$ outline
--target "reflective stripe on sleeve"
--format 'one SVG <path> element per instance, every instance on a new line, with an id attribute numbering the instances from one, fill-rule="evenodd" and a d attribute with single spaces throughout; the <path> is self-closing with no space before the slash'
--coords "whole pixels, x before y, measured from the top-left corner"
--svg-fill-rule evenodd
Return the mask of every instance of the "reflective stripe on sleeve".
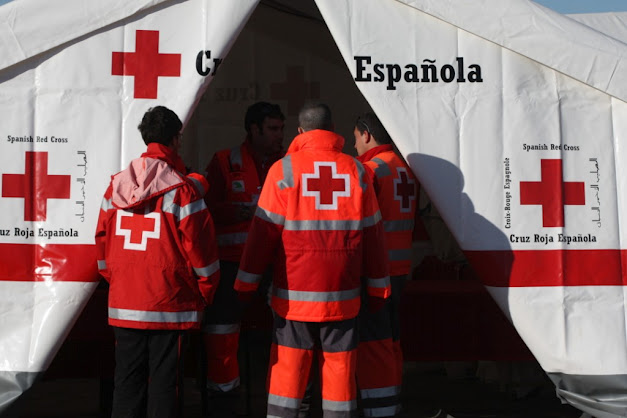
<path id="1" fill-rule="evenodd" d="M 358 160 L 354 158 L 355 163 L 357 168 L 360 187 L 361 187 L 363 191 L 365 191 L 367 187 L 366 178 L 366 173 L 363 165 Z"/>
<path id="2" fill-rule="evenodd" d="M 257 274 L 249 273 L 240 269 L 237 274 L 237 280 L 239 280 L 246 283 L 252 283 L 252 284 L 256 283 L 260 281 L 262 276 L 261 274 Z"/>
<path id="3" fill-rule="evenodd" d="M 391 284 L 389 275 L 384 277 L 380 278 L 367 278 L 367 282 L 369 287 L 376 288 L 386 288 L 390 286 Z"/>
<path id="4" fill-rule="evenodd" d="M 284 188 L 294 187 L 294 182 L 293 171 L 292 167 L 291 156 L 286 156 L 281 160 L 283 172 L 283 178 L 277 182 L 277 187 L 281 190 L 286 189 Z"/>
<path id="5" fill-rule="evenodd" d="M 255 215 L 261 219 L 274 224 L 279 225 L 285 225 L 285 217 L 279 214 L 270 211 L 261 207 L 257 207 Z"/>
<path id="6" fill-rule="evenodd" d="M 290 290 L 273 287 L 273 295 L 281 299 L 294 301 L 313 302 L 335 302 L 349 300 L 356 298 L 360 296 L 360 289 L 358 288 L 349 290 L 321 292 L 307 291 L 302 291 Z"/>
<path id="7" fill-rule="evenodd" d="M 113 308 L 109 307 L 108 312 L 109 318 L 113 319 L 143 322 L 164 323 L 176 323 L 199 322 L 199 312 L 195 311 L 177 312 L 170 312 L 148 311 Z"/>
<path id="8" fill-rule="evenodd" d="M 390 261 L 403 261 L 410 260 L 411 258 L 411 249 L 396 249 L 394 250 L 389 250 L 388 253 L 388 257 Z"/>
<path id="9" fill-rule="evenodd" d="M 380 211 L 377 211 L 374 215 L 364 218 L 362 222 L 364 228 L 373 226 L 382 219 L 382 217 Z"/>
<path id="10" fill-rule="evenodd" d="M 186 177 L 188 178 L 193 182 L 196 188 L 200 194 L 204 196 L 207 192 L 204 187 L 201 181 L 193 177 Z"/>
<path id="11" fill-rule="evenodd" d="M 240 330 L 240 324 L 205 324 L 202 329 L 205 333 L 211 334 L 222 335 L 238 333 Z"/>
<path id="12" fill-rule="evenodd" d="M 219 261 L 215 261 L 215 262 L 207 266 L 199 268 L 194 268 L 195 273 L 199 276 L 204 277 L 208 277 L 215 273 L 219 270 Z"/>
<path id="13" fill-rule="evenodd" d="M 185 218 L 193 214 L 201 211 L 207 208 L 204 199 L 199 199 L 184 206 L 180 208 L 179 217 L 179 221 L 181 221 Z"/>
<path id="14" fill-rule="evenodd" d="M 106 260 L 97 260 L 98 269 L 101 270 L 105 270 L 107 267 Z"/>
<path id="15" fill-rule="evenodd" d="M 103 198 L 101 205 L 101 209 L 106 212 L 107 211 L 114 208 L 113 204 L 111 199 L 105 199 Z"/>
<path id="16" fill-rule="evenodd" d="M 247 241 L 248 233 L 246 232 L 238 232 L 240 233 L 235 233 L 221 234 L 217 235 L 217 240 L 218 246 L 224 247 L 222 246 L 235 245 L 243 244 Z"/>
<path id="17" fill-rule="evenodd" d="M 322 409 L 325 411 L 354 411 L 357 407 L 357 400 L 343 401 L 331 401 L 333 400 L 322 399 Z"/>
<path id="18" fill-rule="evenodd" d="M 384 230 L 387 232 L 408 231 L 413 231 L 414 227 L 414 219 L 406 219 L 404 220 L 393 220 L 383 221 Z"/>
<path id="19" fill-rule="evenodd" d="M 180 221 L 193 214 L 206 209 L 206 205 L 203 199 L 199 199 L 186 205 L 182 207 L 174 203 L 174 198 L 178 189 L 174 189 L 164 194 L 162 204 L 162 211 L 171 214 Z"/>
<path id="20" fill-rule="evenodd" d="M 374 158 L 370 161 L 376 162 L 377 166 L 374 171 L 377 178 L 379 178 L 387 176 L 392 174 L 390 169 L 388 165 L 382 160 L 379 158 Z"/>

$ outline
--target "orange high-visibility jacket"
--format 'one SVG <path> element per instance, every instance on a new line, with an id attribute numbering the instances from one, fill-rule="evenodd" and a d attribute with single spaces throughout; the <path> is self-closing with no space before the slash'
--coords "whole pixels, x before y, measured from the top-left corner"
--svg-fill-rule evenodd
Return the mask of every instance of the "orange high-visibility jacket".
<path id="1" fill-rule="evenodd" d="M 255 290 L 267 265 L 273 264 L 272 308 L 280 316 L 294 321 L 321 322 L 348 319 L 358 315 L 360 304 L 360 291 L 363 279 L 369 295 L 385 298 L 391 293 L 381 217 L 372 184 L 362 165 L 356 159 L 341 152 L 344 142 L 342 137 L 330 131 L 314 130 L 297 136 L 292 143 L 286 156 L 271 167 L 262 191 L 243 254 L 235 286 L 238 291 Z"/>
<path id="2" fill-rule="evenodd" d="M 203 198 L 208 186 L 203 176 L 183 175 L 171 161 L 177 156 L 160 144 L 150 143 L 146 153 L 131 162 L 127 169 L 113 176 L 102 203 L 97 226 L 96 241 L 99 271 L 110 284 L 108 302 L 109 324 L 120 327 L 143 329 L 184 329 L 199 328 L 201 315 L 205 305 L 211 303 L 219 280 L 219 263 L 212 220 Z"/>
<path id="3" fill-rule="evenodd" d="M 260 173 L 263 178 L 259 178 L 257 168 L 253 159 L 248 141 L 244 141 L 241 145 L 228 149 L 217 151 L 206 170 L 206 176 L 212 191 L 206 195 L 205 200 L 215 222 L 220 259 L 239 263 L 246 242 L 251 220 L 243 221 L 236 216 L 237 206 L 247 206 L 254 210 L 258 200 L 265 172 Z M 269 168 L 273 161 L 266 164 Z"/>
<path id="4" fill-rule="evenodd" d="M 411 251 L 417 201 L 417 187 L 418 183 L 410 167 L 393 150 L 392 145 L 381 145 L 365 153 L 358 158 L 367 168 L 371 169 L 374 175 L 374 183 L 383 221 L 391 276 L 407 275 L 411 267 Z"/>

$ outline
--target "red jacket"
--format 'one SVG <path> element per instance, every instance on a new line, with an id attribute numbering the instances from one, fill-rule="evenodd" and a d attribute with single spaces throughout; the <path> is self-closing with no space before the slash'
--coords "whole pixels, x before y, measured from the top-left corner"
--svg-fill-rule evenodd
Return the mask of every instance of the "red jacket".
<path id="1" fill-rule="evenodd" d="M 366 166 L 368 172 L 372 175 L 376 193 L 382 216 L 390 266 L 390 276 L 406 275 L 410 272 L 411 260 L 412 237 L 414 228 L 417 199 L 417 190 L 418 183 L 410 167 L 393 150 L 392 145 L 382 145 L 374 148 L 357 158 Z"/>
<path id="2" fill-rule="evenodd" d="M 109 295 L 109 323 L 114 326 L 143 329 L 181 329 L 198 328 L 204 305 L 211 303 L 219 278 L 219 267 L 213 224 L 203 198 L 209 186 L 202 176 L 184 175 L 175 168 L 184 169 L 179 157 L 168 148 L 151 142 L 146 153 L 131 162 L 127 169 L 113 176 L 103 200 L 96 232 L 99 271 L 110 284 Z"/>
<path id="3" fill-rule="evenodd" d="M 240 207 L 248 207 L 254 213 L 261 189 L 269 168 L 278 158 L 278 156 L 263 164 L 257 164 L 254 159 L 247 139 L 242 144 L 232 148 L 219 151 L 215 154 L 206 170 L 206 176 L 212 191 L 204 197 L 215 222 L 220 259 L 239 263 L 246 242 L 251 220 L 243 220 L 238 217 L 237 213 Z"/>
<path id="4" fill-rule="evenodd" d="M 251 227 L 235 285 L 237 291 L 250 291 L 256 289 L 267 265 L 273 263 L 273 284 L 272 307 L 277 314 L 287 319 L 310 322 L 336 321 L 355 317 L 359 313 L 362 279 L 370 296 L 386 298 L 391 293 L 380 213 L 372 185 L 363 167 L 357 160 L 341 152 L 344 142 L 342 137 L 329 131 L 315 130 L 298 135 L 291 144 L 286 157 L 273 165 L 268 174 Z"/>

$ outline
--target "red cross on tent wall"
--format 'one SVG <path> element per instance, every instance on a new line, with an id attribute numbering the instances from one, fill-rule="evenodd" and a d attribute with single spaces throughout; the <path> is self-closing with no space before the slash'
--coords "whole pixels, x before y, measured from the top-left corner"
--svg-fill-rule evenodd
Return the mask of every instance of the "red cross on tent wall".
<path id="1" fill-rule="evenodd" d="M 271 99 L 275 100 L 279 100 L 283 99 L 288 101 L 287 111 L 288 115 L 297 115 L 307 99 L 320 99 L 320 82 L 305 82 L 303 66 L 288 66 L 286 70 L 287 81 L 282 83 L 270 83 Z"/>
<path id="2" fill-rule="evenodd" d="M 564 182 L 562 172 L 562 160 L 556 159 L 541 159 L 541 182 L 520 182 L 520 201 L 521 205 L 542 205 L 543 227 L 564 227 L 564 205 L 585 205 L 585 186 L 584 182 Z"/>
<path id="3" fill-rule="evenodd" d="M 411 211 L 411 201 L 416 199 L 415 181 L 409 179 L 405 168 L 397 167 L 398 178 L 394 179 L 394 199 L 400 202 L 400 212 L 406 213 Z"/>
<path id="4" fill-rule="evenodd" d="M 134 98 L 157 99 L 158 81 L 158 77 L 179 77 L 181 65 L 181 54 L 163 54 L 159 53 L 159 31 L 136 30 L 136 43 L 135 52 L 113 52 L 112 57 L 112 75 L 130 75 L 134 76 Z"/>
<path id="5" fill-rule="evenodd" d="M 337 174 L 336 162 L 314 162 L 314 173 L 310 174 L 302 174 L 303 190 L 303 196 L 315 197 L 315 208 L 319 210 L 338 210 L 338 197 L 350 197 L 350 178 L 348 174 Z"/>
<path id="6" fill-rule="evenodd" d="M 37 152 L 27 151 L 25 154 L 25 174 L 2 174 L 2 198 L 24 198 L 24 221 L 45 221 L 47 216 L 47 199 L 70 199 L 71 175 L 48 175 L 48 152 Z"/>

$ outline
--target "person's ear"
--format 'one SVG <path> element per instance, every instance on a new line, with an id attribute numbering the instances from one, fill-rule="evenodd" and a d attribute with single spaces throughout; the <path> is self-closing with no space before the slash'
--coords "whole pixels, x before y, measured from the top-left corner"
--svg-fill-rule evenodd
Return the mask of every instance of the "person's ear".
<path id="1" fill-rule="evenodd" d="M 303 128 L 301 127 L 299 127 L 297 128 L 298 134 L 301 134 L 305 132 Z"/>

